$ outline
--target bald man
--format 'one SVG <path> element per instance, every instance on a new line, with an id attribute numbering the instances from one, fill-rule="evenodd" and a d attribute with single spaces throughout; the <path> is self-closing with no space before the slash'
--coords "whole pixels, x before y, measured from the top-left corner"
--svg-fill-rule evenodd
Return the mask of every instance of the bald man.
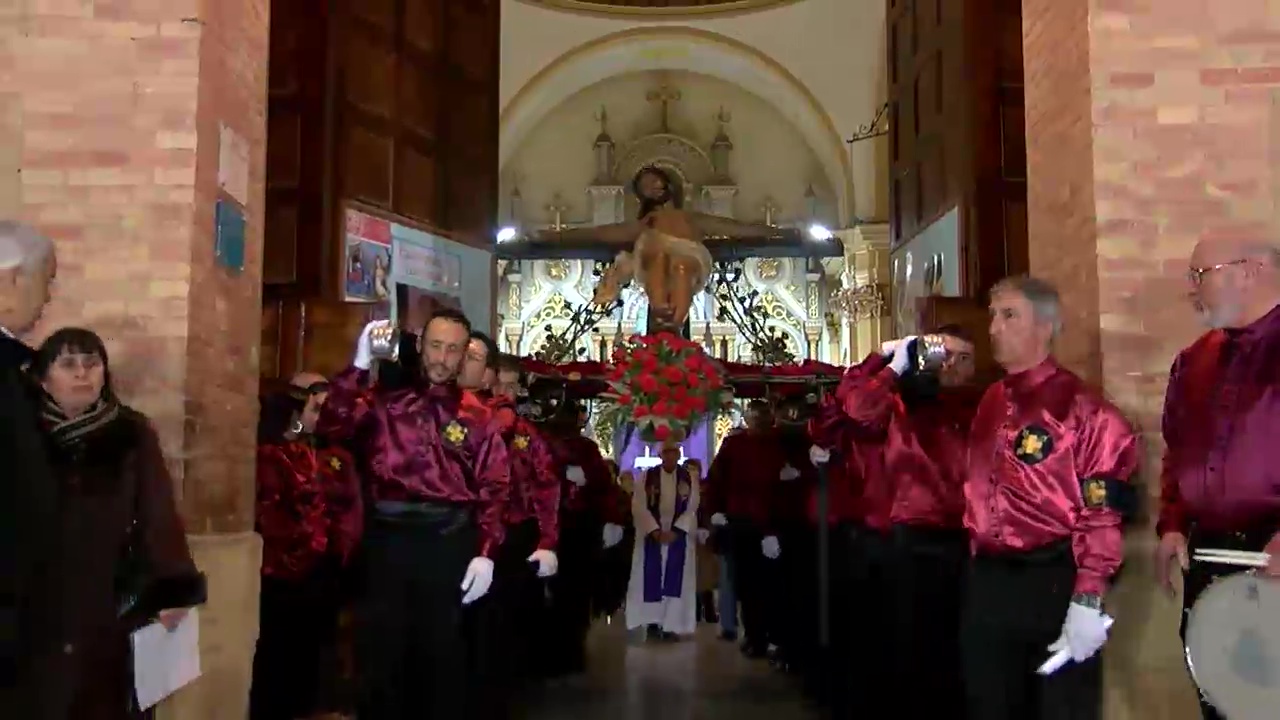
<path id="1" fill-rule="evenodd" d="M 1237 572 L 1240 568 L 1189 561 L 1191 551 L 1198 547 L 1270 552 L 1272 562 L 1265 572 L 1280 579 L 1280 465 L 1274 462 L 1276 437 L 1280 437 L 1280 249 L 1263 242 L 1220 241 L 1198 243 L 1191 256 L 1187 279 L 1192 306 L 1209 330 L 1174 359 L 1166 394 L 1162 428 L 1166 445 L 1158 526 L 1160 540 L 1156 559 L 1159 579 L 1170 593 L 1175 592 L 1172 578 L 1175 561 L 1184 575 L 1183 636 L 1187 612 L 1217 576 Z M 1202 699 L 1202 713 L 1207 720 L 1223 717 Z"/>
<path id="2" fill-rule="evenodd" d="M 7 717 L 56 718 L 67 712 L 56 692 L 43 692 L 47 689 L 27 662 L 43 654 L 46 644 L 59 642 L 57 630 L 41 618 L 40 609 L 50 606 L 53 588 L 45 585 L 57 508 L 57 495 L 36 419 L 37 402 L 25 370 L 34 352 L 17 337 L 32 330 L 49 299 L 49 291 L 56 264 L 52 242 L 27 227 L 5 221 L 0 223 L 0 454 L 7 468 L 0 478 L 0 714 Z M 10 695 L 21 688 L 23 697 Z"/>

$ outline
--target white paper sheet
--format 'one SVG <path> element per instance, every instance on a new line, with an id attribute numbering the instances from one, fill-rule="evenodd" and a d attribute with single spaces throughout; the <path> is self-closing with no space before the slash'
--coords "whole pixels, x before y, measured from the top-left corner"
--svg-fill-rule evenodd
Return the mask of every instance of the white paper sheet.
<path id="1" fill-rule="evenodd" d="M 198 609 L 193 608 L 173 631 L 169 631 L 157 622 L 137 630 L 132 636 L 135 678 L 135 690 L 140 708 L 144 710 L 153 706 L 200 676 L 199 635 Z"/>

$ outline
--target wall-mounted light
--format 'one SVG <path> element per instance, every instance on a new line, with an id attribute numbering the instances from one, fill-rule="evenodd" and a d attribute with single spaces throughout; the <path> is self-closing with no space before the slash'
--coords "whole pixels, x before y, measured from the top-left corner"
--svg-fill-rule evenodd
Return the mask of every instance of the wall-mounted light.
<path id="1" fill-rule="evenodd" d="M 518 233 L 517 228 L 508 226 L 500 229 L 496 235 L 496 241 L 499 243 L 504 243 L 509 242 L 517 238 Z"/>

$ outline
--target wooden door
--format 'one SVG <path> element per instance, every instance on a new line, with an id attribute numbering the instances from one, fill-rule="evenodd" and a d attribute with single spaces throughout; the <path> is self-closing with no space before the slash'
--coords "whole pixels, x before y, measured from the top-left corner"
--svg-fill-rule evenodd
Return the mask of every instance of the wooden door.
<path id="1" fill-rule="evenodd" d="M 470 245 L 489 247 L 497 221 L 497 180 L 499 0 L 272 0 L 271 72 L 268 113 L 267 228 L 265 241 L 262 376 L 287 377 L 302 369 L 328 373 L 345 366 L 359 328 L 372 314 L 370 306 L 341 302 L 343 208 L 354 200 Z"/>

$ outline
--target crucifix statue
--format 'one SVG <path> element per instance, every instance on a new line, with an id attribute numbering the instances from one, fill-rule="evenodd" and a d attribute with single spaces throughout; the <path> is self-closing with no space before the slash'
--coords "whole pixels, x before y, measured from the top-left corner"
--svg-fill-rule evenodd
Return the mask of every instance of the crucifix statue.
<path id="1" fill-rule="evenodd" d="M 714 260 L 735 256 L 745 257 L 765 255 L 832 256 L 842 254 L 838 240 L 808 242 L 795 230 L 738 222 L 729 218 L 683 210 L 681 188 L 672 175 L 662 168 L 651 166 L 638 171 L 630 187 L 640 201 L 639 218 L 634 221 L 593 227 L 542 230 L 522 253 L 518 243 L 506 243 L 502 249 L 509 255 L 529 260 L 539 256 L 607 257 L 604 253 L 618 253 L 598 285 L 592 302 L 601 306 L 614 303 L 625 285 L 635 278 L 645 290 L 650 303 L 648 332 L 668 331 L 682 334 L 694 299 L 707 285 Z"/>
<path id="2" fill-rule="evenodd" d="M 677 90 L 673 90 L 669 86 L 664 84 L 656 90 L 648 92 L 645 98 L 650 102 L 660 103 L 660 133 L 670 133 L 669 116 L 669 103 L 681 100 L 681 93 Z"/>

